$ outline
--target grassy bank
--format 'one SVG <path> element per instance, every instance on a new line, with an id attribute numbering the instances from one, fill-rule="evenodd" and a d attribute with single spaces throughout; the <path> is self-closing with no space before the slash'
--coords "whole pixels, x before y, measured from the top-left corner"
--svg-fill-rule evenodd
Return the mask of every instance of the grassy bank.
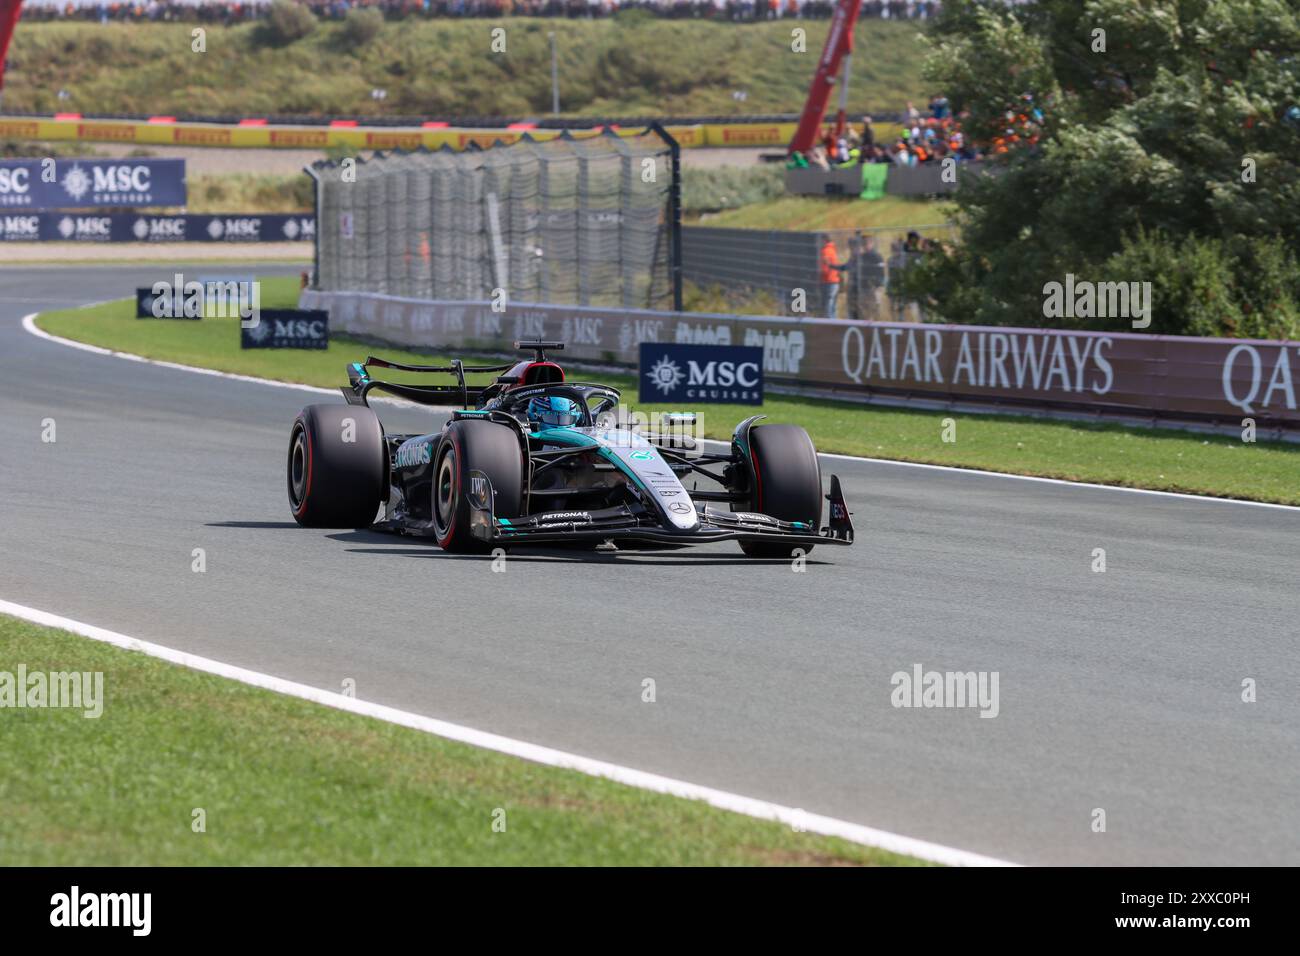
<path id="1" fill-rule="evenodd" d="M 225 175 L 202 175 L 189 178 L 187 186 L 187 213 L 312 213 L 314 206 L 314 184 L 306 174 L 281 175 L 275 174 L 240 173 Z"/>
<path id="2" fill-rule="evenodd" d="M 701 225 L 733 228 L 811 231 L 826 229 L 907 228 L 939 225 L 949 222 L 953 213 L 951 204 L 936 200 L 887 196 L 876 200 L 844 199 L 779 195 L 767 198 L 760 202 L 744 203 L 698 220 Z"/>
<path id="3" fill-rule="evenodd" d="M 791 52 L 791 23 L 745 24 L 660 20 L 634 16 L 596 21 L 516 18 L 500 20 L 413 19 L 386 23 L 374 40 L 356 47 L 341 23 L 322 23 L 307 37 L 280 47 L 269 41 L 261 25 L 206 26 L 206 53 L 191 52 L 191 24 L 24 23 L 15 33 L 5 85 L 5 106 L 19 110 L 190 114 L 308 114 L 522 116 L 549 114 L 551 105 L 548 31 L 558 33 L 560 93 L 568 115 L 709 115 L 799 112 L 826 36 L 828 21 L 799 21 L 807 33 L 807 53 Z M 907 101 L 924 102 L 929 91 L 920 74 L 922 53 L 918 27 L 910 23 L 865 21 L 856 30 L 857 43 L 870 54 L 855 58 L 850 110 L 901 110 Z M 506 52 L 491 52 L 491 30 L 505 29 Z M 370 96 L 377 87 L 387 92 L 381 101 Z"/>
<path id="4" fill-rule="evenodd" d="M 554 769 L 208 675 L 63 632 L 0 616 L 0 657 L 11 674 L 22 663 L 29 672 L 102 672 L 103 715 L 88 720 L 80 708 L 0 710 L 0 744 L 11 771 L 0 776 L 0 860 L 11 866 L 203 865 L 739 865 L 904 864 L 916 862 L 899 856 L 567 771 Z M 204 832 L 195 832 L 195 810 L 203 811 Z"/>
<path id="5" fill-rule="evenodd" d="M 821 451 L 1091 482 L 1300 505 L 1300 446 L 1276 443 L 1245 444 L 1235 438 L 1162 430 L 1012 417 L 895 409 L 773 395 L 758 410 L 738 409 L 733 406 L 697 406 L 710 437 L 727 438 L 737 419 L 754 412 L 805 426 Z M 188 322 L 141 321 L 133 318 L 134 303 L 126 300 L 100 307 L 43 313 L 37 324 L 55 334 L 145 356 L 234 372 L 328 387 L 345 383 L 344 365 L 374 351 L 400 361 L 427 361 L 430 354 L 369 346 L 336 336 L 325 351 L 240 350 L 235 319 Z M 263 306 L 292 304 L 296 296 L 296 279 L 275 279 L 264 282 Z M 633 375 L 587 375 L 626 390 L 629 402 L 651 412 L 668 409 L 661 405 L 637 405 Z M 942 441 L 942 421 L 950 416 L 957 421 L 956 442 Z"/>

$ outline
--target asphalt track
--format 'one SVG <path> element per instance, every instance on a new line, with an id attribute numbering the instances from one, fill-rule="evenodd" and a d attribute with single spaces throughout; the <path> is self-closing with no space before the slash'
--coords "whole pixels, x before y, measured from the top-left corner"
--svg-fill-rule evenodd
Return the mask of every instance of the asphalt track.
<path id="1" fill-rule="evenodd" d="M 860 533 L 856 547 L 813 551 L 806 572 L 745 560 L 733 544 L 655 556 L 511 555 L 504 573 L 417 542 L 369 533 L 301 531 L 288 517 L 283 474 L 288 425 L 299 406 L 324 397 L 96 355 L 34 337 L 20 327 L 23 314 L 119 296 L 177 270 L 167 267 L 0 268 L 0 597 L 239 666 L 333 690 L 352 677 L 358 697 L 548 746 L 1000 858 L 1031 864 L 1300 864 L 1300 512 L 838 459 L 822 465 L 840 475 Z M 924 669 L 999 672 L 999 716 L 984 720 L 975 709 L 893 708 L 891 674 Z M 386 426 L 415 431 L 439 423 L 425 410 L 383 408 Z M 206 549 L 207 573 L 191 572 L 192 549 Z M 1242 679 L 1257 680 L 1258 702 L 1241 701 Z M 56 420 L 57 442 L 40 441 L 45 418 Z M 1106 810 L 1106 833 L 1092 832 L 1093 808 Z M 1094 548 L 1106 549 L 1107 572 L 1092 572 Z M 642 703 L 643 679 L 656 681 L 657 702 Z"/>

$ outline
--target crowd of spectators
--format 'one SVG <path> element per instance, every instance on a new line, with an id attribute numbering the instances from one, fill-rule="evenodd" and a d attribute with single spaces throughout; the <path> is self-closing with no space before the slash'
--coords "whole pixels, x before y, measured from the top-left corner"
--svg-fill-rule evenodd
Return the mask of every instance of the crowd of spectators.
<path id="1" fill-rule="evenodd" d="M 637 9 L 662 18 L 719 20 L 742 22 L 791 18 L 824 19 L 833 15 L 835 0 L 298 0 L 324 19 L 343 19 L 352 8 L 378 8 L 390 19 L 414 17 L 499 17 L 510 16 L 592 18 L 611 16 L 619 10 Z M 69 20 L 108 21 L 191 21 L 209 23 L 235 23 L 264 17 L 272 0 L 94 0 L 25 0 L 22 17 L 27 21 Z M 925 20 L 938 14 L 942 0 L 864 0 L 859 18 L 866 19 Z"/>
<path id="2" fill-rule="evenodd" d="M 948 157 L 964 162 L 981 158 L 989 147 L 977 146 L 967 139 L 945 96 L 935 95 L 930 102 L 924 115 L 909 101 L 903 114 L 902 128 L 897 139 L 878 138 L 871 116 L 863 116 L 860 127 L 848 125 L 841 136 L 836 136 L 833 127 L 827 126 L 819 143 L 805 153 L 793 153 L 788 164 L 793 167 L 814 167 L 827 170 L 871 163 L 888 163 L 903 166 L 913 166 L 941 161 Z"/>
<path id="3" fill-rule="evenodd" d="M 25 0 L 21 14 L 22 22 L 42 22 L 72 20 L 96 22 L 118 22 L 177 21 L 232 24 L 256 19 L 265 15 L 269 5 L 258 0 L 236 0 L 232 2 L 218 2 L 214 0 L 199 0 L 195 2 L 177 2 L 173 0 L 150 0 L 146 2 L 127 2 L 123 0 L 68 0 L 45 2 L 41 0 Z"/>
<path id="4" fill-rule="evenodd" d="M 822 316 L 829 318 L 845 318 L 862 321 L 909 321 L 909 307 L 916 308 L 915 321 L 926 321 L 924 307 L 909 298 L 904 282 L 905 273 L 926 254 L 941 247 L 938 239 L 922 237 L 916 230 L 894 239 L 887 248 L 888 259 L 877 246 L 878 238 L 860 231 L 847 237 L 848 257 L 842 262 L 833 237 L 828 234 L 821 238 L 818 267 L 822 293 Z M 838 306 L 842 300 L 845 304 L 844 315 L 840 316 Z"/>

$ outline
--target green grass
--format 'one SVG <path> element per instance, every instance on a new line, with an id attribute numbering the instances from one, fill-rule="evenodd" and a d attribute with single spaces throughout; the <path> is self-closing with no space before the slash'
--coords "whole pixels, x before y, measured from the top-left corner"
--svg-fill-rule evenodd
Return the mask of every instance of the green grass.
<path id="1" fill-rule="evenodd" d="M 264 174 L 238 173 L 223 175 L 202 175 L 190 177 L 187 184 L 187 213 L 312 213 L 314 206 L 314 182 L 305 174 Z"/>
<path id="2" fill-rule="evenodd" d="M 341 24 L 321 24 L 308 38 L 280 47 L 266 43 L 261 25 L 206 26 L 207 53 L 191 53 L 191 24 L 23 23 L 14 35 L 5 86 L 5 106 L 17 110 L 191 114 L 310 114 L 504 116 L 547 115 L 551 107 L 548 32 L 558 33 L 562 107 L 568 116 L 728 115 L 800 111 L 827 32 L 829 20 L 744 24 L 630 18 L 596 21 L 516 18 L 500 20 L 413 19 L 386 23 L 376 40 L 360 48 L 350 47 Z M 855 58 L 849 110 L 901 110 L 907 101 L 923 103 L 931 90 L 921 77 L 923 50 L 917 25 L 865 20 L 855 32 L 859 47 L 869 53 Z M 807 53 L 791 53 L 791 30 L 795 25 L 807 30 Z M 489 51 L 489 31 L 498 26 L 506 29 L 506 52 Z M 370 98 L 375 87 L 388 91 L 382 102 Z"/>
<path id="3" fill-rule="evenodd" d="M 683 311 L 719 314 L 745 314 L 770 316 L 780 314 L 782 303 L 776 294 L 768 290 L 730 289 L 719 286 L 702 286 L 688 280 L 683 282 Z"/>
<path id="4" fill-rule="evenodd" d="M 5 670 L 102 672 L 103 716 L 87 720 L 80 709 L 0 709 L 0 746 L 7 768 L 0 781 L 0 863 L 23 866 L 216 865 L 836 865 L 908 865 L 915 860 L 584 775 L 528 762 L 191 670 L 60 631 L 0 616 L 0 656 Z M 206 814 L 206 832 L 192 832 L 195 808 Z M 505 832 L 492 830 L 497 809 L 504 810 Z"/>
<path id="5" fill-rule="evenodd" d="M 781 196 L 741 205 L 703 218 L 699 224 L 714 227 L 808 231 L 827 229 L 905 228 L 940 225 L 950 221 L 953 213 L 952 204 L 939 200 L 886 196 L 876 200 L 789 196 Z"/>
<path id="6" fill-rule="evenodd" d="M 9 139 L 0 139 L 0 159 L 17 158 L 76 157 L 94 157 L 103 155 L 103 151 L 93 145 L 66 141 L 44 142 Z"/>
<path id="7" fill-rule="evenodd" d="M 702 212 L 712 212 L 771 202 L 784 195 L 784 168 L 781 164 L 759 163 L 749 166 L 692 167 L 688 164 L 682 169 L 682 210 L 684 215 L 692 217 Z"/>
<path id="8" fill-rule="evenodd" d="M 1090 482 L 1300 505 L 1300 447 L 1293 444 L 1262 442 L 1248 444 L 1229 436 L 1018 417 L 882 408 L 853 403 L 770 395 L 760 409 L 698 405 L 707 436 L 726 439 L 739 418 L 756 413 L 805 426 L 821 451 Z M 240 350 L 236 320 L 208 319 L 199 322 L 135 320 L 133 300 L 103 306 L 43 313 L 37 324 L 55 334 L 144 356 L 263 377 L 328 387 L 345 384 L 345 364 L 376 352 L 396 361 L 428 361 L 432 353 L 367 345 L 335 335 L 326 351 Z M 263 307 L 293 305 L 298 291 L 295 278 L 263 279 Z M 670 409 L 666 405 L 637 405 L 634 376 L 602 373 L 582 376 L 624 389 L 630 403 L 651 413 Z M 956 442 L 942 442 L 942 421 L 949 416 L 957 421 Z M 460 355 L 470 361 L 499 362 L 500 358 Z"/>

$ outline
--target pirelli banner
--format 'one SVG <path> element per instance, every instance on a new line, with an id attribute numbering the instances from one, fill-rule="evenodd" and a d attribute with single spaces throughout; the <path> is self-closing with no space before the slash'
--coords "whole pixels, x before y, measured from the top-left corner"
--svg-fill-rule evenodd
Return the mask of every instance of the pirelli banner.
<path id="1" fill-rule="evenodd" d="M 0 139 L 78 141 L 83 142 L 132 143 L 151 146 L 184 146 L 313 149 L 348 146 L 361 150 L 436 150 L 445 146 L 454 150 L 514 143 L 527 135 L 538 142 L 560 137 L 564 131 L 525 124 L 504 128 L 457 128 L 441 122 L 419 127 L 369 127 L 342 121 L 316 126 L 282 126 L 259 121 L 231 124 L 187 122 L 165 116 L 145 121 L 72 118 L 0 118 Z M 780 125 L 750 129 L 746 124 L 724 130 L 696 125 L 672 126 L 667 129 L 683 148 L 711 145 L 751 146 L 769 144 L 778 145 Z M 602 128 L 571 130 L 575 139 L 602 134 Z M 641 135 L 644 127 L 614 129 L 619 136 Z"/>
<path id="2" fill-rule="evenodd" d="M 509 145 L 527 134 L 540 141 L 560 136 L 561 130 L 523 122 L 503 127 L 458 128 L 443 122 L 430 122 L 417 127 L 366 126 L 352 121 L 336 121 L 326 125 L 299 126 L 273 123 L 260 118 L 247 118 L 235 123 L 195 122 L 168 116 L 133 119 L 105 119 L 68 113 L 49 117 L 0 117 L 0 138 L 132 143 L 163 146 L 169 145 L 266 148 L 323 148 L 346 145 L 361 149 L 438 149 L 445 145 L 457 151 L 475 145 L 486 148 L 498 142 Z M 682 147 L 785 148 L 793 137 L 798 123 L 791 121 L 738 121 L 729 123 L 669 124 L 667 130 Z M 576 138 L 599 133 L 601 128 L 571 130 Z M 643 127 L 614 129 L 621 135 L 638 135 Z M 877 129 L 884 132 L 888 124 L 878 124 Z"/>
<path id="3" fill-rule="evenodd" d="M 300 307 L 328 310 L 335 330 L 405 346 L 501 352 L 523 337 L 564 340 L 567 357 L 636 366 L 640 342 L 663 342 L 757 346 L 764 349 L 764 372 L 769 383 L 890 396 L 911 396 L 978 404 L 1092 412 L 1165 419 L 1194 419 L 1238 422 L 1248 416 L 1262 426 L 1299 429 L 1300 342 L 1170 337 L 1128 332 L 1069 332 L 1018 328 L 872 323 L 838 320 L 718 315 L 518 304 L 498 313 L 488 303 L 434 302 L 373 294 L 304 290 Z"/>

